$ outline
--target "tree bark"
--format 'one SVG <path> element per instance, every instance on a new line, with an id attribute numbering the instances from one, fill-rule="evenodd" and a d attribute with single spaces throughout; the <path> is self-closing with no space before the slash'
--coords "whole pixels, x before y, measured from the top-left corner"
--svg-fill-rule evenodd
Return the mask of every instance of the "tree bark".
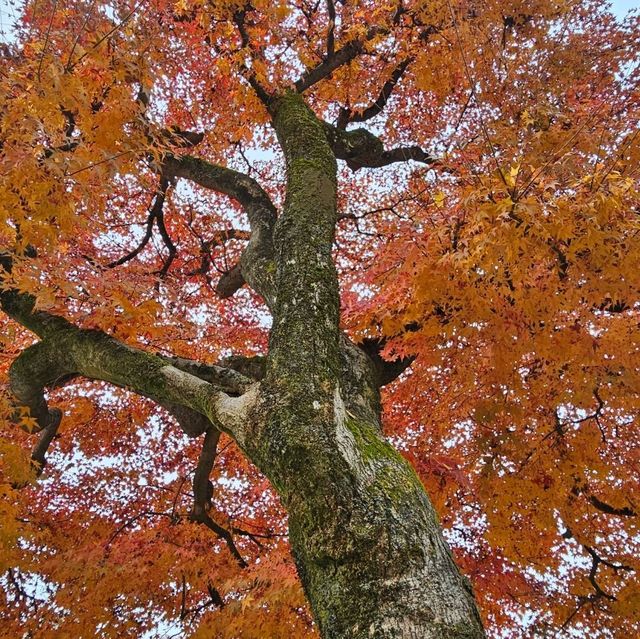
<path id="1" fill-rule="evenodd" d="M 324 639 L 391 638 L 475 638 L 485 636 L 469 584 L 458 572 L 443 536 L 434 510 L 413 468 L 380 436 L 378 392 L 372 363 L 356 354 L 340 335 L 338 281 L 331 254 L 336 218 L 336 160 L 323 126 L 298 95 L 289 94 L 272 106 L 274 126 L 286 158 L 287 194 L 284 209 L 275 226 L 274 239 L 277 266 L 274 317 L 266 373 L 252 431 L 246 437 L 244 449 L 272 481 L 288 510 L 291 546 L 305 591 Z"/>

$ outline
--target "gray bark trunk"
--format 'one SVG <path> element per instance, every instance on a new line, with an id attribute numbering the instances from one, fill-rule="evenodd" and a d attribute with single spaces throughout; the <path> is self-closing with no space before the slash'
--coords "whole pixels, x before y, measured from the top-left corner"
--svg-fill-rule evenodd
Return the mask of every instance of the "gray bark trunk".
<path id="1" fill-rule="evenodd" d="M 485 636 L 469 584 L 457 570 L 433 509 L 414 470 L 379 434 L 379 397 L 370 363 L 340 336 L 338 282 L 331 254 L 336 218 L 336 162 L 323 127 L 297 94 L 280 99 L 274 108 L 274 125 L 287 161 L 287 195 L 284 210 L 275 227 L 276 298 L 269 356 L 255 430 L 245 439 L 247 452 L 274 483 L 289 513 L 290 539 L 299 574 L 324 639 L 385 638 L 476 638 Z"/>

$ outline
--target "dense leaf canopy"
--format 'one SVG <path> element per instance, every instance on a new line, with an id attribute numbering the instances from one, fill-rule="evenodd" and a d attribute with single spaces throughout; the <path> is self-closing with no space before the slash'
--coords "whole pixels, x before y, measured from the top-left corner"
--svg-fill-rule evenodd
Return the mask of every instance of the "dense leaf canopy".
<path id="1" fill-rule="evenodd" d="M 365 126 L 369 153 L 339 152 L 339 224 L 333 253 L 340 276 L 343 329 L 356 341 L 380 347 L 386 360 L 414 361 L 383 393 L 385 435 L 411 460 L 435 505 L 459 566 L 471 580 L 490 637 L 632 637 L 640 633 L 640 269 L 639 18 L 616 19 L 600 0 L 289 1 L 281 0 L 31 0 L 21 7 L 14 41 L 0 45 L 0 238 L 3 290 L 33 295 L 37 309 L 151 352 L 212 363 L 266 353 L 270 316 L 262 298 L 244 284 L 237 265 L 251 235 L 243 194 L 210 186 L 182 169 L 185 155 L 245 173 L 281 208 L 284 190 L 282 157 L 265 105 L 271 94 L 293 88 L 327 124 L 329 137 Z M 286 515 L 270 485 L 224 434 L 211 475 L 213 493 L 208 526 L 192 517 L 193 477 L 203 442 L 186 436 L 168 411 L 124 388 L 83 378 L 59 379 L 49 390 L 49 402 L 64 412 L 41 477 L 31 458 L 38 418 L 10 395 L 8 367 L 34 339 L 33 332 L 0 313 L 2 395 L 0 443 L 0 637 L 310 637 L 316 634 L 288 551 Z"/>

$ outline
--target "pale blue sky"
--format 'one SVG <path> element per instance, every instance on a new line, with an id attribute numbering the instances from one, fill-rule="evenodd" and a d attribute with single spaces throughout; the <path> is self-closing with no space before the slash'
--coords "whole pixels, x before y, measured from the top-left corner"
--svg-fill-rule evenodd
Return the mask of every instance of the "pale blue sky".
<path id="1" fill-rule="evenodd" d="M 614 0 L 612 3 L 615 12 L 619 15 L 623 15 L 627 12 L 632 9 L 636 9 L 640 8 L 640 0 Z"/>

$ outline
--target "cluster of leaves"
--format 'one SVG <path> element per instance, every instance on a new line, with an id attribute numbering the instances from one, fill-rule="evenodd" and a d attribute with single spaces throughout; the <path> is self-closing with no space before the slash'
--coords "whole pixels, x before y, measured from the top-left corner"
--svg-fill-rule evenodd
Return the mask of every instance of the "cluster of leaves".
<path id="1" fill-rule="evenodd" d="M 248 238 L 246 219 L 230 200 L 192 185 L 159 183 L 158 168 L 165 153 L 178 153 L 193 142 L 180 132 L 198 131 L 197 156 L 251 173 L 280 204 L 284 170 L 264 106 L 247 79 L 282 90 L 301 73 L 357 42 L 358 54 L 308 91 L 308 102 L 327 121 L 364 119 L 377 100 L 381 111 L 366 123 L 390 148 L 418 143 L 440 159 L 431 167 L 407 164 L 340 174 L 340 217 L 335 254 L 341 278 L 344 328 L 355 338 L 385 337 L 387 357 L 418 356 L 414 365 L 384 393 L 385 431 L 414 464 L 440 515 L 459 563 L 472 580 L 491 636 L 634 636 L 640 627 L 639 534 L 640 283 L 638 18 L 617 22 L 600 2 L 587 0 L 384 2 L 255 2 L 41 0 L 25 4 L 14 44 L 0 49 L 0 243 L 19 257 L 1 285 L 35 295 L 37 306 L 146 349 L 213 363 L 233 352 L 265 353 L 269 318 L 259 298 L 245 287 L 230 301 L 214 294 L 215 274 L 231 270 Z M 212 519 L 231 530 L 248 567 L 241 567 L 211 531 L 189 520 L 190 487 L 200 445 L 183 437 L 169 416 L 142 398 L 100 384 L 80 382 L 52 392 L 65 417 L 44 475 L 36 484 L 29 458 L 33 420 L 25 411 L 18 429 L 9 396 L 0 396 L 0 571 L 2 636 L 171 636 L 220 637 L 315 636 L 287 547 L 285 515 L 269 485 L 229 441 L 222 441 L 213 473 Z M 1 374 L 34 337 L 3 316 L 0 320 Z M 392 94 L 380 102 L 381 89 L 395 76 Z"/>

